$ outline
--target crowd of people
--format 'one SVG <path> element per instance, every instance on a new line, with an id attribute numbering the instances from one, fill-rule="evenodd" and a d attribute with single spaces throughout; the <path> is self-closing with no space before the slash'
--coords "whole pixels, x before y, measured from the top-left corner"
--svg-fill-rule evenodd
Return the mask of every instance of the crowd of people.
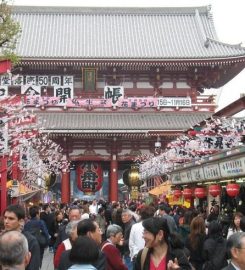
<path id="1" fill-rule="evenodd" d="M 234 212 L 233 216 L 229 225 L 222 223 L 219 212 L 219 208 L 215 205 L 208 214 L 200 207 L 193 209 L 185 209 L 179 206 L 171 207 L 165 202 L 147 205 L 143 202 L 134 201 L 126 203 L 98 201 L 94 200 L 91 202 L 77 200 L 68 205 L 51 203 L 24 207 L 20 205 L 9 205 L 3 213 L 0 238 L 0 264 L 2 270 L 36 270 L 41 269 L 44 251 L 47 247 L 53 255 L 54 269 L 59 270 L 88 270 L 92 269 L 103 270 L 172 270 L 176 269 L 191 270 L 245 270 L 245 216 L 240 212 Z"/>

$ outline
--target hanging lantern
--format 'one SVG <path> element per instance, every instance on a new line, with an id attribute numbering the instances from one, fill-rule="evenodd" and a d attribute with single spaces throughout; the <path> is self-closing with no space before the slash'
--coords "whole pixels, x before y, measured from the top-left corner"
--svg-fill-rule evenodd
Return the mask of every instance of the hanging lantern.
<path id="1" fill-rule="evenodd" d="M 209 193 L 211 196 L 216 197 L 220 195 L 221 193 L 221 189 L 220 185 L 210 185 L 209 188 Z"/>
<path id="2" fill-rule="evenodd" d="M 139 170 L 137 166 L 133 165 L 132 164 L 131 169 L 128 169 L 123 172 L 123 180 L 124 184 L 130 187 L 135 186 L 140 186 L 141 182 L 139 178 L 140 174 L 139 176 Z"/>
<path id="3" fill-rule="evenodd" d="M 78 164 L 76 172 L 77 174 L 77 187 L 87 195 L 91 195 L 100 190 L 102 186 L 102 182 L 103 180 L 101 164 L 97 162 L 85 162 Z"/>
<path id="4" fill-rule="evenodd" d="M 181 197 L 182 195 L 182 191 L 178 189 L 174 190 L 173 193 L 174 197 L 178 198 L 177 199 Z"/>
<path id="5" fill-rule="evenodd" d="M 231 184 L 227 184 L 226 189 L 228 196 L 232 197 L 236 197 L 239 193 L 240 187 L 238 184 L 234 183 L 229 183 Z"/>
<path id="6" fill-rule="evenodd" d="M 138 166 L 132 164 L 131 169 L 128 169 L 123 172 L 123 181 L 125 185 L 129 186 L 130 190 L 130 193 L 131 199 L 137 199 L 139 195 L 139 187 L 141 184 L 139 172 L 139 170 Z"/>
<path id="7" fill-rule="evenodd" d="M 191 199 L 192 197 L 192 192 L 193 194 L 192 189 L 188 188 L 185 188 L 183 191 L 183 195 L 184 199 Z"/>
<path id="8" fill-rule="evenodd" d="M 197 187 L 196 189 L 195 187 L 194 193 L 195 197 L 199 198 L 200 199 L 207 197 L 206 196 L 206 190 L 202 187 Z"/>

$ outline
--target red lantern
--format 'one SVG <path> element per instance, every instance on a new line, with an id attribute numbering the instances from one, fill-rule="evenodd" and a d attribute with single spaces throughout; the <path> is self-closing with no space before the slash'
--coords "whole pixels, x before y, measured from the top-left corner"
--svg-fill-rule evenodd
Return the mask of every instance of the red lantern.
<path id="1" fill-rule="evenodd" d="M 185 188 L 183 191 L 183 197 L 186 199 L 191 199 L 192 197 L 192 189 L 188 188 Z"/>
<path id="2" fill-rule="evenodd" d="M 102 185 L 102 180 L 103 180 L 101 164 L 97 162 L 83 162 L 78 165 L 76 170 L 77 174 L 77 184 L 78 188 L 86 194 L 90 195 L 101 189 Z"/>
<path id="3" fill-rule="evenodd" d="M 182 196 L 182 191 L 178 189 L 176 189 L 175 191 L 174 189 L 173 195 L 174 193 L 174 197 L 179 198 Z"/>
<path id="4" fill-rule="evenodd" d="M 209 194 L 214 197 L 218 197 L 216 196 L 220 195 L 221 191 L 221 189 L 220 185 L 210 185 L 209 188 Z"/>
<path id="5" fill-rule="evenodd" d="M 196 130 L 190 130 L 189 132 L 188 130 L 188 135 L 192 136 L 196 136 L 197 133 Z"/>
<path id="6" fill-rule="evenodd" d="M 195 197 L 196 197 L 201 199 L 206 197 L 206 190 L 202 187 L 197 187 L 199 188 L 195 188 L 194 193 Z"/>
<path id="7" fill-rule="evenodd" d="M 239 194 L 240 186 L 238 184 L 234 183 L 229 183 L 231 184 L 227 184 L 226 188 L 227 194 L 231 197 L 235 197 Z"/>

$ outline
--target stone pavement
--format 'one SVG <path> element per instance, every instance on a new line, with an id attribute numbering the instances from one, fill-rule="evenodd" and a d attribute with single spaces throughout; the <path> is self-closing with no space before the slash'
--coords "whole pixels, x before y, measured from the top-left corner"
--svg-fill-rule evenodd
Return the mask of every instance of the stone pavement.
<path id="1" fill-rule="evenodd" d="M 50 253 L 48 248 L 46 248 L 44 254 L 43 263 L 42 261 L 42 266 L 41 270 L 54 270 L 53 261 L 53 253 Z"/>

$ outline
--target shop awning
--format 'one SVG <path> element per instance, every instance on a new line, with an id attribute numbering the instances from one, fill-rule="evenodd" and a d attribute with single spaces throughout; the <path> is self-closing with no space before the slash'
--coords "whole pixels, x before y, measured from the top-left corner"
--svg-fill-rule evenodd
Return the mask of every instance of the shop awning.
<path id="1" fill-rule="evenodd" d="M 170 182 L 166 182 L 156 187 L 149 191 L 149 194 L 152 195 L 156 196 L 163 195 L 163 194 L 166 195 L 171 191 L 171 184 L 168 183 Z"/>

